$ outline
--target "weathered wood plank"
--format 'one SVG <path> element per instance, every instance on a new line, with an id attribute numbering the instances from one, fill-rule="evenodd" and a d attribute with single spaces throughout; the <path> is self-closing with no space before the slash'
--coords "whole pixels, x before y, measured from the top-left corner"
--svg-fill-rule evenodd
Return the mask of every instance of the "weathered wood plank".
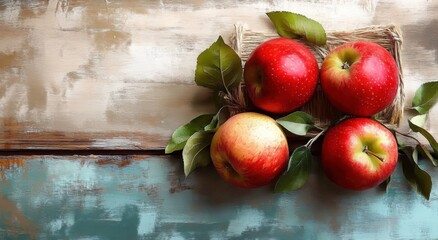
<path id="1" fill-rule="evenodd" d="M 197 115 L 214 111 L 213 103 L 209 98 L 209 91 L 195 86 L 193 80 L 197 55 L 221 35 L 226 39 L 232 34 L 234 22 L 242 22 L 255 31 L 275 32 L 264 13 L 273 10 L 283 10 L 299 12 L 318 20 L 329 30 L 342 30 L 371 25 L 395 23 L 401 26 L 404 36 L 403 63 L 406 82 L 407 104 L 412 99 L 413 91 L 422 83 L 436 79 L 438 74 L 437 33 L 434 29 L 438 20 L 438 1 L 374 0 L 337 1 L 331 0 L 307 1 L 208 1 L 141 1 L 137 0 L 121 1 L 18 1 L 9 0 L 0 2 L 0 111 L 0 121 L 5 126 L 0 132 L 0 149 L 19 149 L 36 148 L 55 149 L 110 148 L 145 149 L 162 148 L 174 129 Z M 435 136 L 438 132 L 438 122 L 433 120 L 438 114 L 436 107 L 432 112 L 429 127 Z M 406 124 L 400 128 L 406 131 Z"/>
<path id="2" fill-rule="evenodd" d="M 437 191 L 433 190 L 429 202 L 410 189 L 399 167 L 394 174 L 387 193 L 378 188 L 362 192 L 353 192 L 342 190 L 328 181 L 316 159 L 309 182 L 301 190 L 283 194 L 272 194 L 273 186 L 252 190 L 239 189 L 222 181 L 211 166 L 197 171 L 185 179 L 180 158 L 165 156 L 94 156 L 70 157 L 54 156 L 0 157 L 0 239 L 168 239 L 172 238 L 185 239 L 268 239 L 437 239 L 438 235 L 436 226 L 438 206 Z M 431 173 L 434 183 L 438 180 L 437 172 L 427 162 L 421 162 L 422 167 Z"/>
<path id="3" fill-rule="evenodd" d="M 192 118 L 188 113 L 195 111 L 200 113 L 213 113 L 211 95 L 198 87 L 192 85 L 149 83 L 139 83 L 137 84 L 129 84 L 116 92 L 111 93 L 108 100 L 111 105 L 105 108 L 104 103 L 95 100 L 91 100 L 85 96 L 77 96 L 75 100 L 66 101 L 67 106 L 48 106 L 55 111 L 47 114 L 53 116 L 47 119 L 42 119 L 38 117 L 27 117 L 22 121 L 10 115 L 0 120 L 3 127 L 0 132 L 0 149 L 68 149 L 72 150 L 91 149 L 155 149 L 162 148 L 169 138 L 169 134 L 183 122 L 187 122 Z M 97 119 L 98 111 L 104 111 L 105 119 Z M 32 115 L 33 110 L 25 114 Z M 80 94 L 88 95 L 87 91 Z M 12 107 L 12 102 L 7 106 Z M 4 115 L 9 114 L 3 111 Z"/>

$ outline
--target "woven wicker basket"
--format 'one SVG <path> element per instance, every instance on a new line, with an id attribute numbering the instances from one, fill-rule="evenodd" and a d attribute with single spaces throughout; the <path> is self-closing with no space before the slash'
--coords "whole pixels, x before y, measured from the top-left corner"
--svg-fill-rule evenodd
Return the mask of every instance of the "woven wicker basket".
<path id="1" fill-rule="evenodd" d="M 331 32 L 327 33 L 327 44 L 323 47 L 315 45 L 303 40 L 297 40 L 306 45 L 312 51 L 320 65 L 328 53 L 336 47 L 347 42 L 363 40 L 378 43 L 389 51 L 396 61 L 399 71 L 399 90 L 397 95 L 392 104 L 376 115 L 376 119 L 386 125 L 396 127 L 401 121 L 403 114 L 405 93 L 404 95 L 403 76 L 400 51 L 401 51 L 402 38 L 400 29 L 392 24 L 387 26 L 374 26 L 357 29 L 351 31 L 337 32 Z M 278 34 L 270 34 L 255 32 L 245 29 L 243 25 L 236 25 L 234 33 L 231 38 L 231 45 L 241 58 L 244 64 L 251 53 L 258 45 L 270 39 L 278 37 Z M 329 103 L 325 98 L 319 85 L 317 91 L 310 102 L 303 106 L 301 110 L 310 114 L 317 120 L 319 125 L 324 127 L 328 125 L 334 120 L 343 115 Z M 229 109 L 231 115 L 244 111 L 252 111 L 252 107 L 246 95 L 244 83 L 241 87 L 231 93 L 232 96 L 223 95 L 223 97 L 228 104 L 233 107 Z"/>

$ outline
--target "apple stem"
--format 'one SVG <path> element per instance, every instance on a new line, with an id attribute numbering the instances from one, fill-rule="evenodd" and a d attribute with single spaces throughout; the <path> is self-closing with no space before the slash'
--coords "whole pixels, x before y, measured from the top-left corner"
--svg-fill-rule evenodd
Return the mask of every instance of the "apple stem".
<path id="1" fill-rule="evenodd" d="M 342 69 L 346 70 L 350 68 L 350 64 L 348 62 L 344 62 L 342 66 Z"/>
<path id="2" fill-rule="evenodd" d="M 364 153 L 365 151 L 365 153 L 373 156 L 380 160 L 381 162 L 385 162 L 385 159 L 373 152 L 369 150 L 367 146 L 365 146 L 363 150 Z"/>

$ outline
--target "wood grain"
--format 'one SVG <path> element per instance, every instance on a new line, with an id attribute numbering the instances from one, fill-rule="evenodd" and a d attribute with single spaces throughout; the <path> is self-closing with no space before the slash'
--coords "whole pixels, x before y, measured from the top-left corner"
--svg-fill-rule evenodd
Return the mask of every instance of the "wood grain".
<path id="1" fill-rule="evenodd" d="M 164 147 L 174 129 L 200 114 L 214 112 L 214 105 L 209 91 L 194 85 L 194 71 L 197 55 L 210 45 L 220 34 L 227 40 L 233 31 L 233 25 L 239 22 L 258 32 L 275 32 L 265 15 L 267 11 L 282 10 L 298 12 L 317 20 L 328 30 L 345 30 L 372 25 L 399 24 L 403 32 L 404 38 L 402 55 L 407 94 L 406 106 L 410 105 L 414 90 L 424 82 L 435 80 L 438 73 L 438 48 L 436 44 L 438 37 L 435 27 L 438 22 L 438 2 L 422 0 L 416 2 L 405 0 L 366 0 L 344 1 L 325 0 L 313 1 L 236 1 L 228 0 L 219 2 L 207 0 L 173 1 L 142 1 L 138 0 L 120 1 L 95 0 L 91 1 L 16 1 L 9 0 L 0 2 L 0 121 L 4 126 L 0 131 L 0 149 L 155 149 Z M 433 108 L 428 127 L 435 137 L 438 132 L 438 121 L 433 121 L 438 115 L 438 108 Z M 407 130 L 406 122 L 400 127 L 403 132 Z"/>
<path id="2" fill-rule="evenodd" d="M 409 187 L 398 164 L 387 192 L 377 188 L 362 192 L 351 192 L 338 188 L 326 178 L 316 156 L 309 181 L 300 191 L 282 194 L 272 194 L 273 185 L 253 190 L 238 189 L 222 181 L 212 166 L 199 169 L 186 178 L 183 172 L 182 159 L 178 156 L 150 155 L 161 152 L 173 131 L 180 125 L 200 114 L 214 112 L 215 108 L 210 91 L 196 86 L 193 81 L 197 56 L 221 35 L 228 40 L 237 22 L 243 23 L 253 31 L 276 33 L 264 13 L 275 10 L 298 12 L 317 20 L 328 30 L 346 30 L 373 25 L 397 24 L 401 27 L 404 38 L 402 55 L 406 90 L 406 106 L 410 105 L 415 89 L 423 83 L 435 80 L 438 75 L 438 1 L 382 0 L 251 1 L 177 0 L 43 0 L 25 1 L 3 0 L 0 4 L 0 166 L 0 239 L 269 239 L 437 239 L 438 192 L 433 188 L 428 202 Z M 438 133 L 438 107 L 431 110 L 427 127 L 437 139 Z M 438 178 L 436 170 L 427 161 L 420 161 L 421 168 L 429 172 L 435 185 Z M 407 132 L 407 124 L 404 120 L 399 130 Z M 406 110 L 405 120 L 415 113 Z M 42 151 L 51 154 L 34 156 Z"/>
<path id="3" fill-rule="evenodd" d="M 210 239 L 318 239 L 437 239 L 438 235 L 436 227 L 438 203 L 437 191 L 433 190 L 430 201 L 425 200 L 408 186 L 399 166 L 393 175 L 387 192 L 378 188 L 362 192 L 346 191 L 332 184 L 323 173 L 319 161 L 315 159 L 309 182 L 299 191 L 274 195 L 272 186 L 251 190 L 236 188 L 223 181 L 211 166 L 199 169 L 185 179 L 181 160 L 175 157 L 163 156 L 148 157 L 132 155 L 115 156 L 30 156 L 0 157 L 0 163 L 6 161 L 21 161 L 20 165 L 13 168 L 0 167 L 0 238 L 7 239 Z M 422 168 L 431 172 L 434 183 L 438 180 L 438 176 L 431 165 L 421 162 Z"/>

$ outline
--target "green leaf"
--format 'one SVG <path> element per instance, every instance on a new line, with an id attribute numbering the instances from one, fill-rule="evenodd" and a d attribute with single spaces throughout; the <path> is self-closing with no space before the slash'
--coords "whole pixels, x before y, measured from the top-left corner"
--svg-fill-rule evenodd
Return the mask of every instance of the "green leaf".
<path id="1" fill-rule="evenodd" d="M 398 158 L 401 160 L 402 164 L 403 173 L 405 177 L 408 181 L 412 188 L 413 188 L 420 194 L 428 200 L 429 200 L 432 187 L 432 181 L 430 175 L 419 167 L 412 158 L 412 154 L 414 150 L 413 147 L 406 147 L 401 149 L 403 154 Z"/>
<path id="2" fill-rule="evenodd" d="M 418 156 L 419 154 L 417 148 L 413 148 L 412 155 L 411 153 L 412 159 L 416 164 L 418 164 Z"/>
<path id="3" fill-rule="evenodd" d="M 419 115 L 412 117 L 410 121 L 414 124 L 419 127 L 422 127 L 422 129 L 425 125 L 427 117 L 427 114 L 421 114 L 423 115 Z"/>
<path id="4" fill-rule="evenodd" d="M 219 118 L 218 114 L 220 113 L 217 113 L 212 119 L 210 123 L 204 127 L 204 130 L 207 131 L 211 131 L 215 132 L 219 125 L 219 119 L 217 118 Z"/>
<path id="5" fill-rule="evenodd" d="M 289 161 L 287 170 L 282 174 L 276 183 L 274 191 L 277 192 L 283 192 L 295 190 L 301 188 L 307 181 L 310 175 L 312 158 L 311 152 L 309 148 L 305 146 L 302 146 L 295 149 L 290 158 Z"/>
<path id="6" fill-rule="evenodd" d="M 436 168 L 438 165 L 438 159 L 431 154 L 433 153 L 430 153 L 428 149 L 427 150 L 424 146 L 418 145 L 417 144 L 416 148 L 415 148 L 419 155 L 425 158 L 427 158 Z"/>
<path id="7" fill-rule="evenodd" d="M 421 85 L 416 91 L 414 97 L 412 101 L 412 107 L 417 110 L 420 114 L 424 114 L 426 113 L 435 105 L 438 100 L 438 81 L 434 81 L 436 82 L 428 82 Z"/>
<path id="8" fill-rule="evenodd" d="M 184 148 L 182 153 L 184 166 L 184 172 L 186 177 L 198 167 L 206 166 L 211 162 L 209 145 L 210 145 L 212 139 L 214 134 L 210 132 L 200 131 L 193 134 L 188 140 Z"/>
<path id="9" fill-rule="evenodd" d="M 395 137 L 398 147 L 405 147 L 406 145 L 404 141 L 403 142 L 403 137 L 398 134 L 394 134 L 394 131 L 393 134 Z"/>
<path id="10" fill-rule="evenodd" d="M 388 192 L 389 187 L 391 179 L 391 176 L 389 177 L 380 184 L 379 187 L 380 188 L 386 192 Z"/>
<path id="11" fill-rule="evenodd" d="M 277 119 L 276 121 L 282 126 L 290 132 L 297 135 L 304 136 L 306 135 L 310 128 L 314 127 L 314 121 L 312 116 L 304 112 L 300 111 L 296 111 L 284 117 Z"/>
<path id="12" fill-rule="evenodd" d="M 418 125 L 419 121 L 418 119 L 422 117 L 422 115 L 421 115 L 413 117 L 411 120 L 408 121 L 409 126 L 414 132 L 418 132 L 426 138 L 430 144 L 436 156 L 437 154 L 438 156 L 438 143 L 435 139 L 427 130 L 423 128 Z"/>
<path id="13" fill-rule="evenodd" d="M 242 63 L 240 58 L 234 50 L 224 42 L 221 36 L 219 36 L 218 40 L 207 49 L 200 54 L 197 59 L 197 64 L 195 74 L 195 81 L 197 85 L 209 88 L 215 90 L 228 90 L 231 88 L 239 86 L 242 76 Z"/>
<path id="14" fill-rule="evenodd" d="M 226 120 L 226 117 L 224 111 L 221 111 L 225 109 L 224 107 L 223 107 L 218 110 L 218 111 L 214 116 L 209 124 L 205 126 L 204 130 L 206 131 L 215 132 L 220 125 Z"/>
<path id="15" fill-rule="evenodd" d="M 290 12 L 280 11 L 275 11 L 273 12 L 268 12 L 267 15 L 275 26 L 277 31 L 280 36 L 288 38 L 293 38 L 304 37 L 308 41 L 318 45 L 322 46 L 326 44 L 326 33 L 324 29 L 320 23 L 314 20 L 308 18 L 300 14 Z"/>
<path id="16" fill-rule="evenodd" d="M 201 130 L 213 120 L 214 114 L 205 114 L 199 116 L 192 120 L 188 123 L 176 129 L 172 135 L 172 136 L 165 149 L 165 153 L 167 154 L 183 149 L 188 139 L 196 132 Z"/>

